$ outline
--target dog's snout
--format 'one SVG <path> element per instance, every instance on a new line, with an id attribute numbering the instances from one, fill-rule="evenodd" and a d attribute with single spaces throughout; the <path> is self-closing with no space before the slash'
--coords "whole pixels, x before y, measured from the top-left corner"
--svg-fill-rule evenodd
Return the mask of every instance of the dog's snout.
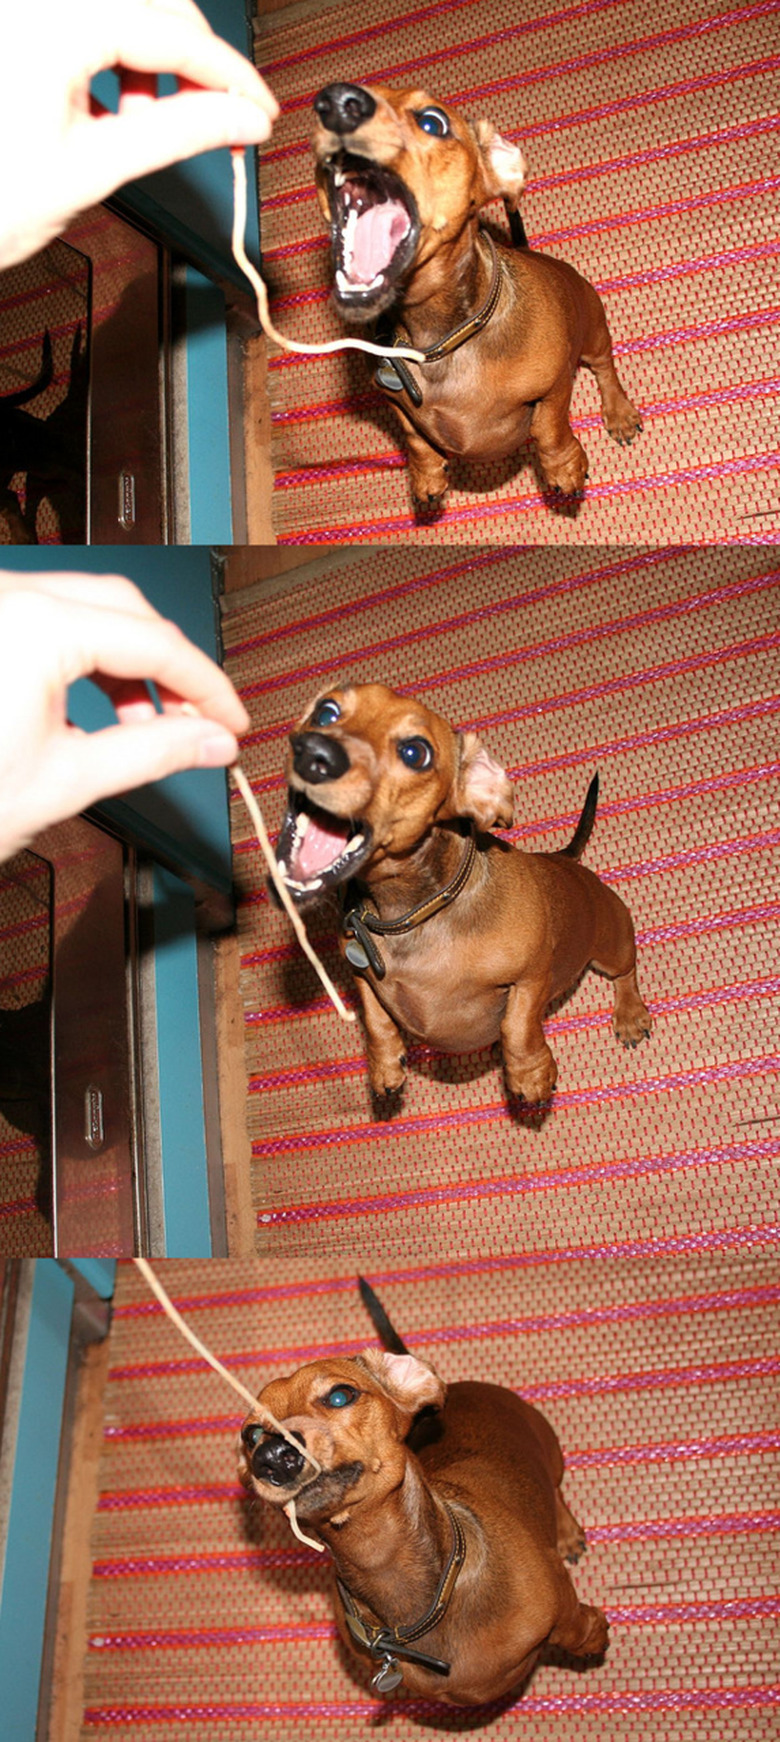
<path id="1" fill-rule="evenodd" d="M 313 106 L 323 126 L 333 132 L 344 135 L 352 133 L 365 121 L 372 117 L 376 108 L 375 99 L 367 90 L 359 86 L 343 83 L 333 83 L 323 88 L 315 97 Z"/>
<path id="2" fill-rule="evenodd" d="M 251 1458 L 252 1473 L 259 1480 L 265 1480 L 277 1486 L 291 1485 L 303 1472 L 305 1457 L 280 1434 L 266 1434 L 253 1451 Z M 293 1430 L 294 1436 L 304 1444 L 303 1437 Z"/>
<path id="3" fill-rule="evenodd" d="M 292 752 L 293 766 L 297 775 L 308 784 L 317 784 L 340 778 L 349 769 L 349 758 L 341 743 L 323 734 L 312 731 L 298 735 L 292 739 Z"/>

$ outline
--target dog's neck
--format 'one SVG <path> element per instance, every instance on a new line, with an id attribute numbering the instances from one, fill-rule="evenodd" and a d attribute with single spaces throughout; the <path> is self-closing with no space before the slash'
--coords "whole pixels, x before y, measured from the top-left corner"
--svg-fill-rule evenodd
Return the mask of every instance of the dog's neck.
<path id="1" fill-rule="evenodd" d="M 466 850 L 468 836 L 446 826 L 434 825 L 421 843 L 407 856 L 387 856 L 356 879 L 357 886 L 368 893 L 380 917 L 385 920 L 394 920 L 446 887 L 456 875 Z"/>
<path id="2" fill-rule="evenodd" d="M 478 223 L 475 217 L 454 240 L 439 247 L 428 260 L 413 267 L 411 275 L 395 308 L 414 347 L 429 348 L 471 317 L 483 306 L 488 295 L 492 274 L 492 265 L 487 244 L 479 239 Z"/>
<path id="3" fill-rule="evenodd" d="M 452 1529 L 442 1506 L 437 1503 L 414 1458 L 410 1453 L 401 1484 L 372 1509 L 370 1500 L 365 1500 L 337 1526 L 322 1521 L 317 1528 L 332 1552 L 338 1577 L 356 1601 L 372 1612 L 376 1619 L 392 1627 L 412 1623 L 430 1607 L 452 1549 Z"/>

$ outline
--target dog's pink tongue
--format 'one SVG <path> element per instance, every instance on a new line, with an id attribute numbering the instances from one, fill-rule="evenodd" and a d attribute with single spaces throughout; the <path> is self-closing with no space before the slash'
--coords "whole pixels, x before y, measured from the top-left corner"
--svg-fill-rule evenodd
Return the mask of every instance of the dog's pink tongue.
<path id="1" fill-rule="evenodd" d="M 398 202 L 386 201 L 369 207 L 359 216 L 355 231 L 350 277 L 361 283 L 368 284 L 389 264 L 408 227 L 408 216 L 403 206 Z"/>
<path id="2" fill-rule="evenodd" d="M 331 866 L 341 856 L 348 838 L 348 829 L 346 824 L 340 826 L 335 818 L 331 824 L 322 823 L 311 817 L 294 865 L 294 875 L 302 880 L 307 880 Z"/>

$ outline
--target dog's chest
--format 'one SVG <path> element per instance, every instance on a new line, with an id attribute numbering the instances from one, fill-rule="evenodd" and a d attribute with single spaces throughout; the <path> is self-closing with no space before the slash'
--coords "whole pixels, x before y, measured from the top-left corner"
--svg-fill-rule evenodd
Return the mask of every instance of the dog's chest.
<path id="1" fill-rule="evenodd" d="M 437 365 L 412 369 L 423 395 L 421 406 L 413 405 L 407 393 L 384 393 L 433 444 L 447 454 L 467 460 L 501 459 L 508 456 L 528 437 L 533 407 L 522 397 L 522 383 L 508 358 L 499 368 L 494 360 L 482 359 L 478 341 Z"/>
<path id="2" fill-rule="evenodd" d="M 387 972 L 381 981 L 372 980 L 381 1002 L 402 1028 L 420 1041 L 446 1052 L 468 1052 L 482 1049 L 498 1039 L 506 1004 L 508 988 L 473 975 L 460 940 L 446 926 L 433 922 L 401 939 L 382 939 L 382 952 Z"/>

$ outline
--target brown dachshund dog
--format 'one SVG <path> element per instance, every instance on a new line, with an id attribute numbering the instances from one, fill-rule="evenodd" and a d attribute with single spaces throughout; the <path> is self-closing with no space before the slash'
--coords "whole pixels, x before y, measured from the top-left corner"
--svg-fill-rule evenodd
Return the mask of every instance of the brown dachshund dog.
<path id="1" fill-rule="evenodd" d="M 651 1022 L 636 980 L 634 932 L 630 913 L 620 898 L 577 860 L 592 828 L 598 783 L 592 782 L 579 825 L 568 847 L 553 853 L 525 853 L 481 831 L 512 824 L 514 792 L 506 775 L 472 732 L 460 734 L 422 702 L 374 684 L 323 691 L 291 734 L 287 772 L 291 799 L 276 849 L 280 871 L 299 906 L 318 900 L 331 888 L 349 882 L 341 946 L 356 971 L 366 1032 L 371 1088 L 380 1097 L 400 1090 L 406 1077 L 402 1030 L 442 1052 L 472 1052 L 501 1041 L 508 1089 L 529 1102 L 545 1101 L 554 1089 L 558 1070 L 544 1035 L 543 1013 L 572 989 L 588 965 L 614 982 L 614 1034 L 628 1046 L 650 1033 Z"/>
<path id="2" fill-rule="evenodd" d="M 594 288 L 566 262 L 495 239 L 480 223 L 480 209 L 497 198 L 505 200 L 514 235 L 525 241 L 516 206 L 526 176 L 522 154 L 484 119 L 473 123 L 425 92 L 331 83 L 313 102 L 318 119 L 312 139 L 319 201 L 331 232 L 337 309 L 349 321 L 368 321 L 392 307 L 404 343 L 429 354 L 424 365 L 381 363 L 376 378 L 399 415 L 408 446 L 412 493 L 417 511 L 431 513 L 441 508 L 448 485 L 446 455 L 477 461 L 503 460 L 533 436 L 546 488 L 569 495 L 584 490 L 588 457 L 570 425 L 570 402 L 574 375 L 580 362 L 592 369 L 599 387 L 604 425 L 618 443 L 631 443 L 642 423 L 617 378 L 604 308 Z"/>
<path id="3" fill-rule="evenodd" d="M 330 1550 L 335 1564 L 337 1621 L 344 1642 L 374 1666 L 373 1687 L 384 1694 L 402 1685 L 405 1693 L 457 1705 L 478 1705 L 505 1697 L 527 1679 L 544 1644 L 554 1645 L 577 1657 L 602 1656 L 608 1641 L 608 1623 L 602 1610 L 580 1603 L 564 1563 L 583 1553 L 586 1540 L 561 1495 L 563 1460 L 555 1432 L 542 1415 L 512 1391 L 491 1383 L 464 1381 L 447 1387 L 429 1365 L 408 1353 L 367 1284 L 361 1283 L 362 1296 L 387 1348 L 368 1348 L 357 1357 L 319 1360 L 265 1386 L 257 1401 L 300 1443 L 301 1451 L 249 1414 L 241 1433 L 240 1472 L 244 1484 L 263 1500 L 281 1507 L 294 1499 L 297 1516 Z M 314 1474 L 307 1453 L 322 1467 Z"/>

